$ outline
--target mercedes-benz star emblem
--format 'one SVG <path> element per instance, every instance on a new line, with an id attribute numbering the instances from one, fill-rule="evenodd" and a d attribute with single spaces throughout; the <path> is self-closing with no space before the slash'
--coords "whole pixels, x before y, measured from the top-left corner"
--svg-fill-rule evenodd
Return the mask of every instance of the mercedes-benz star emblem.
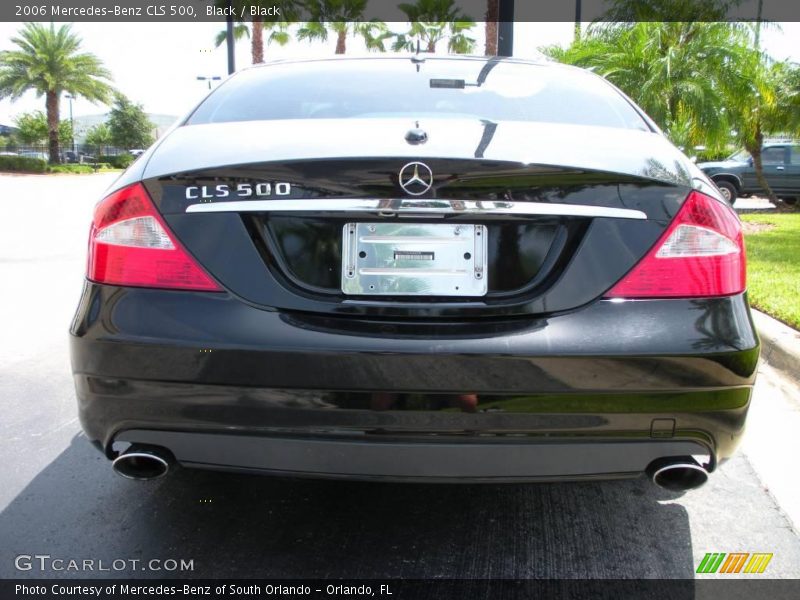
<path id="1" fill-rule="evenodd" d="M 399 173 L 399 183 L 401 188 L 407 193 L 414 196 L 418 196 L 424 194 L 432 187 L 433 181 L 433 175 L 431 169 L 425 164 L 421 162 L 411 162 L 402 167 Z"/>

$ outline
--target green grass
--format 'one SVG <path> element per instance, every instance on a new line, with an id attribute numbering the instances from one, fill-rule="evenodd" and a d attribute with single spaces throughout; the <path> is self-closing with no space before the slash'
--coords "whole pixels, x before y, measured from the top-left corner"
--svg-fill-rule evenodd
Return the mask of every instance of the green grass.
<path id="1" fill-rule="evenodd" d="M 800 213 L 780 213 L 776 214 L 748 214 L 742 216 L 742 220 L 747 223 L 773 225 L 770 228 L 745 234 L 748 263 L 748 296 L 753 306 L 795 328 L 800 330 Z"/>
<path id="2" fill-rule="evenodd" d="M 27 174 L 33 173 L 38 174 L 52 174 L 56 175 L 71 174 L 81 175 L 108 172 L 120 172 L 123 170 L 106 163 L 100 163 L 96 165 L 87 163 L 81 164 L 71 164 L 49 165 L 44 161 L 37 159 L 22 157 L 10 157 L 0 156 L 0 173 L 8 172 L 12 173 Z"/>
<path id="3" fill-rule="evenodd" d="M 50 165 L 47 168 L 47 172 L 54 174 L 92 174 L 98 172 L 121 172 L 121 169 L 116 168 L 106 163 L 99 163 L 96 169 L 94 164 L 72 164 Z"/>

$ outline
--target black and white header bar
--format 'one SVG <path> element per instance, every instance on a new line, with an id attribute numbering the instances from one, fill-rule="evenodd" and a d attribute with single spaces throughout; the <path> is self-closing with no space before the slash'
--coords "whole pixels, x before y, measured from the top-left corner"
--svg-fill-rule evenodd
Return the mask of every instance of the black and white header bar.
<path id="1" fill-rule="evenodd" d="M 225 21 L 230 14 L 235 21 L 248 21 L 255 17 L 267 21 L 307 21 L 321 18 L 314 9 L 315 0 L 279 0 L 92 0 L 9 0 L 0 3 L 0 20 L 11 22 L 37 21 L 42 22 L 194 22 Z M 581 22 L 602 21 L 755 21 L 759 15 L 759 0 L 642 0 L 638 1 L 598 0 L 500 0 L 513 5 L 515 22 L 573 22 L 576 18 L 576 6 L 580 5 Z M 409 19 L 399 6 L 404 0 L 369 0 L 360 20 L 374 19 L 389 22 L 405 22 Z M 777 22 L 800 21 L 800 3 L 796 0 L 762 0 L 761 20 Z M 487 20 L 487 0 L 454 0 L 454 7 L 463 17 L 478 22 Z M 348 21 L 349 15 L 325 14 L 321 21 Z"/>

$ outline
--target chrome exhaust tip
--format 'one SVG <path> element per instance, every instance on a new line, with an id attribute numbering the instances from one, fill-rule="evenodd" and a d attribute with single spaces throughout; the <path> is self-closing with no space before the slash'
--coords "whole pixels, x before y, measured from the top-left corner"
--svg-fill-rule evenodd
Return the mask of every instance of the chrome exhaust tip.
<path id="1" fill-rule="evenodd" d="M 664 489 L 675 492 L 685 491 L 699 488 L 708 481 L 708 471 L 688 456 L 670 459 L 664 459 L 653 462 L 647 470 L 649 476 L 656 485 Z"/>
<path id="2" fill-rule="evenodd" d="M 121 454 L 113 460 L 112 465 L 113 470 L 122 477 L 133 480 L 152 480 L 165 476 L 170 468 L 170 461 L 168 453 L 155 449 L 149 449 L 131 447 L 128 451 Z"/>

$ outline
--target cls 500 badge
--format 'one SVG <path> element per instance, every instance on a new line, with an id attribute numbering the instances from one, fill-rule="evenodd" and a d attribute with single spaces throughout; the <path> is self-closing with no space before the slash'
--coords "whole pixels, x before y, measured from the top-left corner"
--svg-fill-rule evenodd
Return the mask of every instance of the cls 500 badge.
<path id="1" fill-rule="evenodd" d="M 264 182 L 255 184 L 247 183 L 239 183 L 235 187 L 225 184 L 221 184 L 210 186 L 190 186 L 185 189 L 185 195 L 187 200 L 206 200 L 233 197 L 244 198 L 259 197 L 282 196 L 288 196 L 291 192 L 291 184 L 287 182 Z"/>

